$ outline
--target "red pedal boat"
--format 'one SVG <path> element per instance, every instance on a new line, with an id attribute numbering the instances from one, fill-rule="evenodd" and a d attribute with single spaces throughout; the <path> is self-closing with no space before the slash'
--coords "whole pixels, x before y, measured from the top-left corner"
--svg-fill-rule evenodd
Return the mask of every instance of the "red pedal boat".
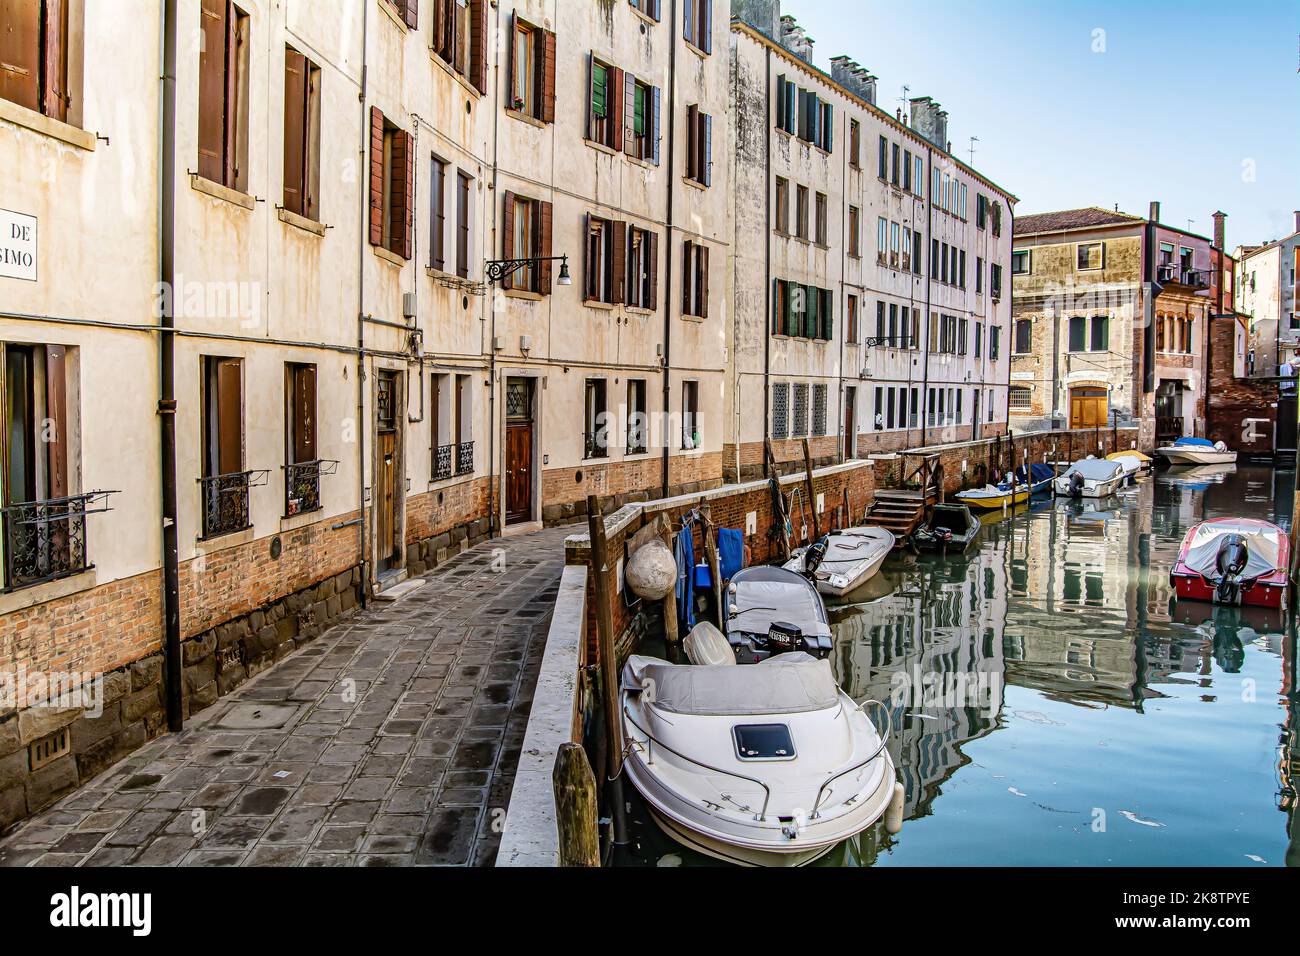
<path id="1" fill-rule="evenodd" d="M 1290 543 L 1287 534 L 1275 525 L 1261 520 L 1237 518 L 1221 518 L 1202 522 L 1191 529 L 1183 541 L 1176 564 L 1170 574 L 1170 581 L 1180 599 L 1209 601 L 1219 604 L 1285 608 L 1287 603 Z"/>

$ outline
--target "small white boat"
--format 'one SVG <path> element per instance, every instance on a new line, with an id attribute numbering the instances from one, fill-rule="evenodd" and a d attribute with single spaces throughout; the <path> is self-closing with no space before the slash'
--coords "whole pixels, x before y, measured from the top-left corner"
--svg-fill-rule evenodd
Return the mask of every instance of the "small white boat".
<path id="1" fill-rule="evenodd" d="M 1173 465 L 1207 465 L 1236 463 L 1237 453 L 1228 449 L 1223 442 L 1211 443 L 1208 439 L 1184 437 L 1177 440 L 1173 445 L 1165 446 L 1155 449 L 1155 454 L 1160 456 Z"/>
<path id="2" fill-rule="evenodd" d="M 1106 460 L 1118 463 L 1123 470 L 1125 479 L 1132 479 L 1146 470 L 1148 464 L 1136 453 L 1131 454 L 1119 454 L 1108 456 Z"/>
<path id="3" fill-rule="evenodd" d="M 819 560 L 819 549 L 816 545 L 796 551 L 783 568 L 811 577 L 820 593 L 834 596 L 842 596 L 854 590 L 876 574 L 897 543 L 894 534 L 886 529 L 877 527 L 859 527 L 831 533 L 824 538 L 825 549 Z"/>
<path id="4" fill-rule="evenodd" d="M 1054 489 L 1057 496 L 1075 498 L 1104 498 L 1115 494 L 1126 479 L 1124 470 L 1119 462 L 1091 457 L 1076 462 L 1054 481 Z"/>
<path id="5" fill-rule="evenodd" d="M 677 842 L 721 860 L 749 866 L 797 866 L 809 863 L 885 818 L 886 829 L 897 833 L 902 821 L 903 790 L 886 747 L 890 729 L 881 735 L 864 708 L 837 687 L 829 662 L 794 652 L 743 667 L 727 663 L 674 665 L 653 658 L 632 656 L 623 671 L 621 693 L 623 728 L 629 751 L 623 766 L 659 826 Z M 712 628 L 712 634 L 692 635 L 691 643 L 705 659 L 729 661 L 725 640 Z M 702 648 L 718 644 L 712 655 Z"/>
<path id="6" fill-rule="evenodd" d="M 801 651 L 817 658 L 827 657 L 833 648 L 833 637 L 825 605 L 813 582 L 802 574 L 783 568 L 759 565 L 741 570 L 731 579 L 726 592 L 726 639 L 732 648 L 736 663 L 751 664 L 776 654 Z"/>
<path id="7" fill-rule="evenodd" d="M 1127 470 L 1136 462 L 1136 473 L 1146 473 L 1150 471 L 1152 464 L 1152 458 L 1135 449 L 1114 452 L 1107 456 L 1108 460 L 1118 460 L 1125 464 Z M 1132 459 L 1132 462 L 1124 462 L 1125 459 Z"/>

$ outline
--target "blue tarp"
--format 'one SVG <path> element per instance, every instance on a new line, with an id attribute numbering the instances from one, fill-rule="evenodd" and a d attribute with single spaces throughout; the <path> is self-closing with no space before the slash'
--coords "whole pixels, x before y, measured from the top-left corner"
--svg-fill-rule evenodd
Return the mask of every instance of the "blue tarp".
<path id="1" fill-rule="evenodd" d="M 728 581 L 739 571 L 744 568 L 744 536 L 742 531 L 738 529 L 718 528 L 718 543 L 720 574 L 724 582 Z"/>
<path id="2" fill-rule="evenodd" d="M 694 557 L 692 519 L 688 516 L 683 520 L 684 526 L 677 536 L 675 546 L 675 554 L 677 569 L 676 600 L 680 626 L 685 628 L 679 633 L 687 633 L 695 625 L 694 600 L 692 577 L 695 562 Z"/>
<path id="3" fill-rule="evenodd" d="M 1204 438 L 1184 437 L 1179 439 L 1174 443 L 1175 447 L 1181 446 L 1214 447 L 1214 443 Z"/>
<path id="4" fill-rule="evenodd" d="M 1027 484 L 1034 485 L 1054 477 L 1054 471 L 1051 466 L 1043 463 L 1034 463 L 1029 466 L 1029 480 L 1026 482 L 1026 470 L 1024 464 L 1016 468 L 1015 475 L 1015 483 L 1017 487 L 1022 487 Z M 1008 479 L 1004 479 L 997 487 L 1002 490 L 1010 491 L 1013 483 Z"/>

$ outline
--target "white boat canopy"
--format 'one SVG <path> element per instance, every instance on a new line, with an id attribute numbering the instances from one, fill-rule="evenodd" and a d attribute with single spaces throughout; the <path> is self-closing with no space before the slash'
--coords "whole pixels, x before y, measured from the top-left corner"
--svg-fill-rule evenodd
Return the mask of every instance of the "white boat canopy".
<path id="1" fill-rule="evenodd" d="M 1243 578 L 1250 579 L 1269 574 L 1278 569 L 1280 546 L 1277 529 L 1268 530 L 1259 527 L 1236 525 L 1230 522 L 1206 522 L 1199 527 L 1189 543 L 1184 564 L 1193 570 L 1211 576 L 1217 575 L 1217 558 L 1222 536 L 1229 534 L 1240 534 L 1245 540 L 1249 556 L 1247 565 L 1242 574 Z"/>
<path id="2" fill-rule="evenodd" d="M 838 690 L 829 662 L 801 653 L 788 653 L 751 666 L 715 666 L 673 665 L 657 659 L 638 656 L 630 658 L 624 672 L 624 689 L 652 694 L 651 701 L 657 709 L 688 716 L 749 716 L 803 713 L 831 709 L 839 704 Z"/>
<path id="3" fill-rule="evenodd" d="M 736 588 L 736 592 L 727 594 L 728 605 L 736 607 L 736 612 L 729 620 L 728 630 L 757 634 L 766 634 L 774 623 L 784 623 L 798 625 L 804 634 L 811 636 L 830 636 L 830 625 L 821 619 L 824 613 L 816 590 L 799 583 L 776 581 L 753 581 L 744 583 Z"/>
<path id="4" fill-rule="evenodd" d="M 1062 477 L 1067 477 L 1076 473 L 1082 475 L 1085 480 L 1102 481 L 1108 481 L 1122 474 L 1123 468 L 1119 462 L 1105 459 L 1086 459 L 1075 462 Z"/>

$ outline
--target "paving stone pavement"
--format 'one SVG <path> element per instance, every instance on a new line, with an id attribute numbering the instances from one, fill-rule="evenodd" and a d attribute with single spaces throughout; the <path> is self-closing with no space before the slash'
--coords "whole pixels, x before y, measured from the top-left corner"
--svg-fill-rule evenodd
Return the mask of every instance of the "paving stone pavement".
<path id="1" fill-rule="evenodd" d="M 396 603 L 371 605 L 197 716 L 182 733 L 160 737 L 0 840 L 0 866 L 190 865 L 205 866 L 366 866 L 489 865 L 494 861 L 564 561 L 563 542 L 571 527 L 485 542 L 425 574 L 426 585 Z M 279 728 L 266 727 L 265 720 L 287 712 L 293 715 Z M 229 729 L 241 717 L 262 728 Z"/>

